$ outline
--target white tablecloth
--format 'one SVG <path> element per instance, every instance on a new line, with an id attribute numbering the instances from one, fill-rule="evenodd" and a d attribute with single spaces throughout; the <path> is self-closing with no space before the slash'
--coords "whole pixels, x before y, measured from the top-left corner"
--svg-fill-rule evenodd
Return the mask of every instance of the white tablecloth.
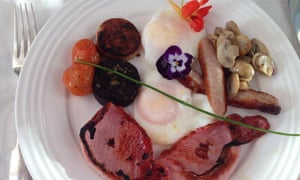
<path id="1" fill-rule="evenodd" d="M 17 85 L 18 78 L 16 74 L 13 73 L 11 64 L 13 35 L 13 15 L 14 1 L 2 1 L 0 3 L 0 58 L 1 56 L 0 65 L 0 180 L 4 180 L 8 179 L 10 158 L 11 152 L 16 143 L 16 132 L 14 120 L 14 108 L 15 92 Z M 292 27 L 292 21 L 290 20 L 290 16 L 288 4 L 288 0 L 252 0 L 255 2 L 278 24 L 291 42 L 295 49 L 298 55 L 300 55 L 300 47 L 297 41 L 295 32 Z M 65 0 L 53 0 L 49 1 L 41 0 L 28 1 L 33 3 L 37 20 L 38 29 L 40 28 L 57 9 L 62 6 Z"/>

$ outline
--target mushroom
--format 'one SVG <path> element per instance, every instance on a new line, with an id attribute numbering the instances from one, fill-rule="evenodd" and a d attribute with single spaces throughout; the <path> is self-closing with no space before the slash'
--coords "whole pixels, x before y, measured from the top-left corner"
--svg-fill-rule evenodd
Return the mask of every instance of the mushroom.
<path id="1" fill-rule="evenodd" d="M 270 56 L 270 55 L 269 51 L 267 47 L 263 42 L 258 39 L 255 38 L 251 40 L 252 46 L 250 51 L 249 52 L 250 55 L 253 56 L 255 55 L 253 54 L 259 53 L 266 54 L 264 55 Z"/>
<path id="2" fill-rule="evenodd" d="M 245 81 L 251 81 L 253 78 L 255 74 L 255 70 L 252 65 L 244 61 L 238 60 L 232 68 L 230 68 L 230 71 L 234 73 L 238 73 L 240 77 L 240 80 Z"/>
<path id="3" fill-rule="evenodd" d="M 275 65 L 272 59 L 268 56 L 264 54 L 260 53 L 255 53 L 252 59 L 252 64 L 255 69 L 263 74 L 267 75 L 268 76 L 272 76 L 274 72 L 275 66 Z"/>
<path id="4" fill-rule="evenodd" d="M 235 64 L 235 60 L 236 58 L 239 54 L 239 50 L 237 46 L 231 44 L 230 40 L 226 39 L 224 39 L 218 44 L 217 49 L 217 55 L 218 61 L 224 66 L 222 67 L 230 68 Z"/>
<path id="5" fill-rule="evenodd" d="M 250 88 L 248 81 L 244 81 L 240 80 L 239 84 L 240 82 L 239 90 L 249 90 Z"/>
<path id="6" fill-rule="evenodd" d="M 252 44 L 249 38 L 248 37 L 248 36 L 240 34 L 241 35 L 238 35 L 235 37 L 237 45 L 238 45 L 239 49 L 240 56 L 241 55 L 246 55 L 250 50 L 252 46 Z"/>
<path id="7" fill-rule="evenodd" d="M 224 39 L 227 39 L 231 41 L 232 42 L 233 42 L 235 37 L 234 38 L 234 33 L 231 31 L 226 31 L 228 30 L 224 31 L 218 36 L 217 43 L 216 42 L 217 46 L 218 46 L 220 42 Z"/>
<path id="8" fill-rule="evenodd" d="M 214 34 L 210 34 L 209 36 L 208 34 L 208 38 L 212 43 L 215 48 L 217 46 L 217 42 L 218 36 Z"/>
<path id="9" fill-rule="evenodd" d="M 228 79 L 227 82 L 227 89 L 228 97 L 232 98 L 232 97 L 236 96 L 240 88 L 240 81 L 238 73 L 232 73 Z"/>
<path id="10" fill-rule="evenodd" d="M 232 31 L 235 35 L 237 35 L 241 34 L 240 30 L 238 26 L 235 22 L 231 20 L 232 21 L 228 21 L 226 24 L 226 30 Z"/>
<path id="11" fill-rule="evenodd" d="M 223 28 L 221 27 L 216 27 L 214 33 L 214 35 L 218 36 L 223 32 Z"/>
<path id="12" fill-rule="evenodd" d="M 248 56 L 239 56 L 237 59 L 238 62 L 240 60 L 246 62 L 250 64 L 252 63 L 252 57 Z"/>

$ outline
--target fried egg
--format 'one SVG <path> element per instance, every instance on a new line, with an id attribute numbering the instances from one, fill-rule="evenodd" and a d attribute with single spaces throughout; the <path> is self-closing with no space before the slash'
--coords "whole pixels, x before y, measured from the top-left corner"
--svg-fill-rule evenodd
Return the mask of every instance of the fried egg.
<path id="1" fill-rule="evenodd" d="M 155 14 L 145 27 L 142 34 L 142 43 L 145 55 L 141 58 L 137 64 L 141 77 L 142 81 L 160 90 L 181 100 L 208 111 L 212 111 L 206 96 L 201 94 L 195 94 L 176 80 L 168 80 L 162 77 L 157 70 L 155 66 L 156 62 L 169 46 L 173 45 L 177 45 L 186 53 L 188 53 L 197 59 L 197 50 L 199 41 L 207 35 L 204 29 L 202 32 L 194 32 L 187 22 L 173 11 L 163 11 Z M 136 120 L 145 130 L 152 140 L 155 145 L 170 145 L 174 143 L 179 139 L 199 127 L 205 126 L 213 121 L 212 118 L 202 113 L 185 106 L 153 90 L 146 87 L 141 87 L 139 94 L 133 104 L 131 111 L 131 113 Z"/>
<path id="2" fill-rule="evenodd" d="M 164 145 L 169 145 L 175 143 L 179 139 L 193 130 L 199 127 L 206 125 L 213 121 L 210 117 L 183 105 L 155 91 L 146 87 L 142 87 L 140 92 L 133 106 L 133 115 L 136 120 L 145 130 L 155 144 Z M 156 71 L 150 71 L 144 79 L 144 82 L 153 86 L 179 99 L 211 112 L 211 108 L 205 95 L 191 93 L 191 90 L 187 89 L 176 80 L 169 80 L 162 78 L 160 74 Z"/>
<path id="3" fill-rule="evenodd" d="M 169 10 L 165 11 L 157 12 L 152 18 L 146 25 L 143 31 L 142 36 L 142 42 L 145 52 L 145 60 L 153 67 L 160 56 L 164 53 L 166 49 L 172 45 L 176 45 L 180 47 L 184 52 L 190 54 L 196 58 L 197 56 L 197 50 L 198 44 L 201 39 L 207 35 L 206 31 L 204 29 L 200 32 L 196 32 L 192 29 L 187 21 L 182 18 L 173 10 Z"/>

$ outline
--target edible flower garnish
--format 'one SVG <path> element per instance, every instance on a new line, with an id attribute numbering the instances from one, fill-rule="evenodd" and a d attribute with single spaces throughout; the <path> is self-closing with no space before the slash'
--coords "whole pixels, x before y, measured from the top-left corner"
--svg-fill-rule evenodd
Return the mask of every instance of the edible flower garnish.
<path id="1" fill-rule="evenodd" d="M 193 56 L 187 53 L 183 53 L 181 49 L 177 46 L 173 45 L 168 48 L 165 52 L 158 60 L 156 63 L 156 67 L 157 67 L 159 73 L 165 78 L 170 80 L 179 78 L 180 77 L 188 74 L 191 70 L 191 64 Z"/>
<path id="2" fill-rule="evenodd" d="M 204 5 L 209 1 L 207 0 L 199 0 L 201 1 L 195 0 L 191 0 L 180 7 L 172 0 L 168 0 L 169 2 L 178 14 L 184 19 L 188 21 L 191 27 L 194 31 L 199 32 L 203 29 L 204 25 L 204 22 L 203 17 L 205 17 L 209 12 L 212 6 L 200 7 Z"/>
<path id="3" fill-rule="evenodd" d="M 222 116 L 216 114 L 205 110 L 195 106 L 189 103 L 167 93 L 155 87 L 138 80 L 135 79 L 125 74 L 112 69 L 108 68 L 107 67 L 91 63 L 86 61 L 80 60 L 75 60 L 75 62 L 83 64 L 89 65 L 107 72 L 112 73 L 126 79 L 150 89 L 159 93 L 164 96 L 177 102 L 185 106 L 195 110 L 203 113 L 217 119 L 218 120 L 241 126 L 247 128 L 255 130 L 262 132 L 276 134 L 276 135 L 289 136 L 300 137 L 300 133 L 289 133 L 277 131 L 269 130 L 261 128 L 241 122 Z"/>

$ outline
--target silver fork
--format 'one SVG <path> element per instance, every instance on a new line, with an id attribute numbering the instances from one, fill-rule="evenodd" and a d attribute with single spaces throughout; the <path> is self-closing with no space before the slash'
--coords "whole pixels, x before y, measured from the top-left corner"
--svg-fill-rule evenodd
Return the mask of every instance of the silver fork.
<path id="1" fill-rule="evenodd" d="M 15 5 L 14 10 L 14 33 L 13 52 L 12 63 L 13 69 L 15 73 L 19 74 L 23 65 L 25 57 L 30 48 L 32 42 L 37 33 L 36 20 L 32 4 L 22 4 L 18 5 Z M 9 180 L 30 180 L 32 179 L 26 167 L 21 153 L 20 152 L 18 140 L 15 147 L 11 153 L 9 176 Z"/>
<path id="2" fill-rule="evenodd" d="M 15 73 L 19 74 L 23 65 L 25 57 L 30 48 L 32 42 L 37 33 L 36 20 L 35 15 L 33 10 L 33 6 L 30 2 L 30 4 L 25 4 L 15 5 L 14 10 L 14 35 L 13 52 L 12 63 L 13 69 Z"/>

